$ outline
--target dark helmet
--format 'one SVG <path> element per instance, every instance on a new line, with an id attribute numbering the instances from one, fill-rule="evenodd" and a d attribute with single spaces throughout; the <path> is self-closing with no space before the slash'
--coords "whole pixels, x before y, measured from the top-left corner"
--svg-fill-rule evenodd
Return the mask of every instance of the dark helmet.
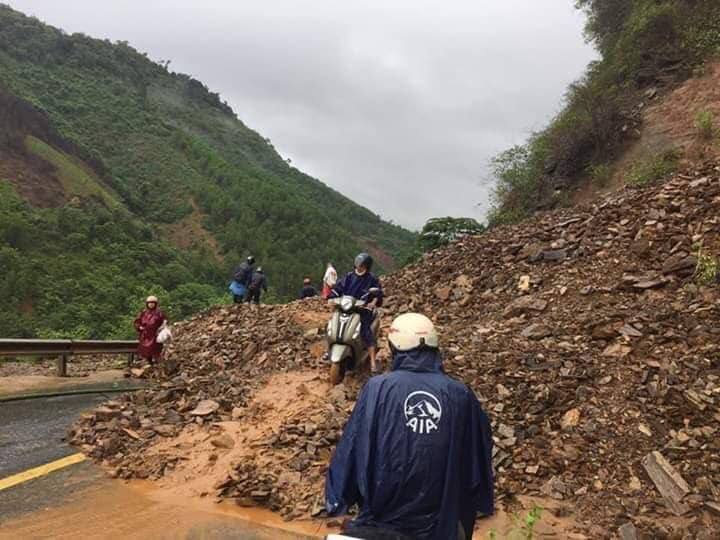
<path id="1" fill-rule="evenodd" d="M 251 265 L 255 263 L 255 259 L 252 255 L 247 257 L 247 263 Z"/>
<path id="2" fill-rule="evenodd" d="M 354 267 L 357 268 L 363 267 L 369 272 L 372 270 L 373 260 L 372 256 L 367 253 L 361 253 L 355 258 Z"/>

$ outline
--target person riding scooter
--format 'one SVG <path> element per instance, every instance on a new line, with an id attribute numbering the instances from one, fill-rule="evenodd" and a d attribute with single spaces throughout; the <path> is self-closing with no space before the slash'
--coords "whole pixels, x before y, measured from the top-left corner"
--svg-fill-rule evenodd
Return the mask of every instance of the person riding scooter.
<path id="1" fill-rule="evenodd" d="M 335 286 L 331 292 L 330 299 L 348 295 L 358 299 L 367 298 L 367 304 L 361 314 L 361 337 L 370 357 L 372 373 L 379 373 L 380 369 L 377 363 L 376 337 L 371 327 L 376 315 L 374 311 L 376 307 L 382 307 L 383 293 L 379 280 L 371 272 L 373 264 L 373 259 L 368 253 L 361 253 L 355 258 L 353 271 L 344 276 Z"/>
<path id="2" fill-rule="evenodd" d="M 339 441 L 327 472 L 325 489 L 326 509 L 330 517 L 345 514 L 352 505 L 359 504 L 359 513 L 342 534 L 360 539 L 469 540 L 472 536 L 477 513 L 489 515 L 494 511 L 491 428 L 489 420 L 472 390 L 443 373 L 438 334 L 431 320 L 421 314 L 407 313 L 393 320 L 388 337 L 393 358 L 391 372 L 368 380 L 361 393 Z"/>

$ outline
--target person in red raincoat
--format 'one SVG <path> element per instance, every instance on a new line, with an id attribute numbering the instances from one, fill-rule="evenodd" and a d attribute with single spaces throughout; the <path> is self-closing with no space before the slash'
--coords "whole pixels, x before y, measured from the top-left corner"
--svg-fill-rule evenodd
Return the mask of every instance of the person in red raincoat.
<path id="1" fill-rule="evenodd" d="M 163 324 L 167 319 L 165 315 L 158 307 L 158 299 L 154 296 L 149 296 L 146 301 L 146 309 L 143 310 L 134 321 L 135 328 L 139 335 L 138 355 L 141 359 L 145 359 L 152 363 L 160 359 L 163 347 L 156 339 L 158 333 Z"/>

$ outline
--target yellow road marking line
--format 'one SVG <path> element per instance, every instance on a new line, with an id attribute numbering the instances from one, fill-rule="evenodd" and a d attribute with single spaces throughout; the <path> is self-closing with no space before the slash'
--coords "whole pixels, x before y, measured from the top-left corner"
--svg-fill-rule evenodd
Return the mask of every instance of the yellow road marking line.
<path id="1" fill-rule="evenodd" d="M 25 482 L 48 474 L 71 465 L 79 463 L 85 460 L 86 456 L 80 452 L 66 457 L 7 477 L 0 480 L 0 491 L 7 489 L 14 486 Z"/>

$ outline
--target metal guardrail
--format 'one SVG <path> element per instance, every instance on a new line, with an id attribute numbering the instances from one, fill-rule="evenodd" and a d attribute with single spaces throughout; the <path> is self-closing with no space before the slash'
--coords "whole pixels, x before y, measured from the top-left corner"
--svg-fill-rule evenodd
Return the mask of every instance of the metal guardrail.
<path id="1" fill-rule="evenodd" d="M 78 355 L 105 354 L 129 354 L 129 363 L 132 363 L 138 345 L 137 341 L 62 340 L 34 340 L 12 339 L 0 339 L 0 356 L 17 356 L 50 355 L 57 356 L 58 376 L 67 376 L 67 362 L 69 356 Z"/>

